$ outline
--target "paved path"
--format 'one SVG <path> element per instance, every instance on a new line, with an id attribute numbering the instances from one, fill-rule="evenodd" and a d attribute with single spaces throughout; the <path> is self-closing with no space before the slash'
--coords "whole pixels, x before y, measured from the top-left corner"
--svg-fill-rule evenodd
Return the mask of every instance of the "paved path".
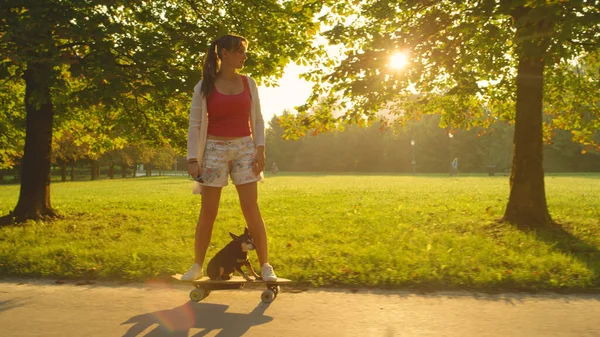
<path id="1" fill-rule="evenodd" d="M 191 303 L 188 299 L 189 288 L 186 284 L 154 282 L 143 284 L 119 285 L 115 283 L 101 283 L 77 286 L 72 283 L 59 285 L 42 280 L 0 279 L 0 336 L 12 337 L 31 336 L 147 336 L 151 337 L 164 336 L 377 336 L 528 336 L 600 336 L 600 295 L 564 295 L 548 294 L 541 295 L 511 294 L 490 295 L 465 292 L 441 292 L 423 295 L 404 291 L 358 291 L 314 290 L 299 292 L 282 292 L 271 305 L 261 304 L 259 297 L 263 288 L 212 292 L 209 297 L 199 303 Z"/>

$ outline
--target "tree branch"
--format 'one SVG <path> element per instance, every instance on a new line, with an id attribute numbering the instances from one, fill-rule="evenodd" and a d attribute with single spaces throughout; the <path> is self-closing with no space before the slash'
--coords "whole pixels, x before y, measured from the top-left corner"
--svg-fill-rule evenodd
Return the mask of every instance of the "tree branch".
<path id="1" fill-rule="evenodd" d="M 71 48 L 77 46 L 90 46 L 90 44 L 85 42 L 74 42 L 65 44 L 61 45 L 59 45 L 58 44 L 57 49 L 64 49 Z"/>
<path id="2" fill-rule="evenodd" d="M 599 43 L 587 42 L 576 41 L 571 38 L 568 38 L 567 41 L 573 44 L 581 46 L 592 47 L 596 46 Z"/>
<path id="3" fill-rule="evenodd" d="M 195 2 L 197 2 L 194 0 L 186 0 L 186 1 L 192 10 L 196 15 L 196 18 L 203 21 L 207 26 L 211 26 L 210 25 L 207 21 L 207 20 L 202 19 L 206 16 L 206 13 L 202 13 L 198 7 Z"/>

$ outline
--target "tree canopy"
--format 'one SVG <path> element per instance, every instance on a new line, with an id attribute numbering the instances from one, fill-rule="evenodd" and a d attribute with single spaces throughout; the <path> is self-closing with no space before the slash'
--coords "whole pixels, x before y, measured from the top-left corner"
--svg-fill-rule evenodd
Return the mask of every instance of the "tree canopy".
<path id="1" fill-rule="evenodd" d="M 319 25 L 312 19 L 323 3 L 316 0 L 292 1 L 239 1 L 227 3 L 197 0 L 176 1 L 170 0 L 144 1 L 109 0 L 105 1 L 55 0 L 33 0 L 29 1 L 3 1 L 0 6 L 0 81 L 24 86 L 23 109 L 19 112 L 26 117 L 26 132 L 22 166 L 23 181 L 18 205 L 8 218 L 21 220 L 55 215 L 50 206 L 49 189 L 49 171 L 53 129 L 70 126 L 72 120 L 102 122 L 94 130 L 105 134 L 106 130 L 131 139 L 142 137 L 150 141 L 170 144 L 176 148 L 184 148 L 187 114 L 192 88 L 200 78 L 198 71 L 202 56 L 212 41 L 225 33 L 232 32 L 246 36 L 250 43 L 247 72 L 261 82 L 272 84 L 290 60 L 309 54 L 312 38 Z"/>
<path id="2" fill-rule="evenodd" d="M 539 0 L 407 1 L 368 0 L 364 1 L 343 1 L 332 3 L 331 12 L 322 19 L 329 28 L 324 34 L 330 43 L 344 46 L 345 54 L 337 60 L 325 59 L 305 76 L 316 83 L 310 103 L 302 107 L 298 118 L 282 118 L 282 126 L 297 129 L 301 133 L 309 129 L 327 129 L 341 122 L 362 123 L 376 119 L 378 111 L 394 114 L 401 125 L 425 113 L 441 114 L 440 126 L 451 132 L 455 128 L 489 125 L 498 119 L 515 122 L 513 165 L 511 173 L 511 193 L 504 219 L 522 224 L 537 225 L 552 222 L 546 206 L 542 161 L 542 139 L 550 139 L 551 127 L 571 130 L 576 140 L 598 150 L 597 135 L 600 103 L 597 54 L 600 48 L 600 2 L 596 0 L 543 1 Z M 405 69 L 392 69 L 389 59 L 396 53 L 407 53 L 410 62 Z M 328 108 L 323 110 L 321 102 L 327 102 Z"/>
<path id="3" fill-rule="evenodd" d="M 417 1 L 392 1 L 372 0 L 358 2 L 337 2 L 323 21 L 330 28 L 323 33 L 330 44 L 344 46 L 345 54 L 337 60 L 326 59 L 304 76 L 316 83 L 311 100 L 302 110 L 310 109 L 327 97 L 346 113 L 334 121 L 371 119 L 380 111 L 388 111 L 401 118 L 409 119 L 420 113 L 441 113 L 443 118 L 441 126 L 462 127 L 488 125 L 497 119 L 514 120 L 515 115 L 517 67 L 520 53 L 533 53 L 520 41 L 531 40 L 532 36 L 517 36 L 517 26 L 530 23 L 552 22 L 539 33 L 550 39 L 544 53 L 546 85 L 545 103 L 554 105 L 552 109 L 545 109 L 545 113 L 558 117 L 579 118 L 582 107 L 589 110 L 587 116 L 576 123 L 554 123 L 556 127 L 575 130 L 587 129 L 586 134 L 598 128 L 598 110 L 599 74 L 598 55 L 600 47 L 600 2 L 596 1 Z M 406 53 L 410 61 L 404 69 L 394 69 L 389 60 L 397 53 Z M 334 109 L 323 109 L 319 106 L 312 121 L 329 120 L 318 113 L 332 113 Z M 572 93 L 577 104 L 559 98 L 558 93 Z M 307 128 L 319 127 L 318 123 L 304 123 Z M 525 16 L 520 22 L 515 16 Z"/>

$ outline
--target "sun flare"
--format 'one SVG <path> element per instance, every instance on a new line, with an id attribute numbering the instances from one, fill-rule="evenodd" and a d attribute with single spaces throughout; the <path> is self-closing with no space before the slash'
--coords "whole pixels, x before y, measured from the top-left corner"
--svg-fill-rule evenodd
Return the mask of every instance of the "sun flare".
<path id="1" fill-rule="evenodd" d="M 402 52 L 397 52 L 393 54 L 392 54 L 390 58 L 390 66 L 394 69 L 402 69 L 406 67 L 408 65 L 409 61 L 408 56 L 406 53 Z"/>

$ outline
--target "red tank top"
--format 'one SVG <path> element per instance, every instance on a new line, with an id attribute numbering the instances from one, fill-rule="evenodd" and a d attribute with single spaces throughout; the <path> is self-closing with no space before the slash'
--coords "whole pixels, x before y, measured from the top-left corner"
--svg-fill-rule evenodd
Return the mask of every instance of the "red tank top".
<path id="1" fill-rule="evenodd" d="M 243 137 L 251 135 L 249 120 L 250 120 L 251 102 L 252 101 L 247 78 L 242 75 L 242 80 L 244 88 L 242 93 L 232 95 L 221 94 L 214 85 L 207 100 L 208 126 L 207 131 L 209 135 L 225 137 Z"/>

